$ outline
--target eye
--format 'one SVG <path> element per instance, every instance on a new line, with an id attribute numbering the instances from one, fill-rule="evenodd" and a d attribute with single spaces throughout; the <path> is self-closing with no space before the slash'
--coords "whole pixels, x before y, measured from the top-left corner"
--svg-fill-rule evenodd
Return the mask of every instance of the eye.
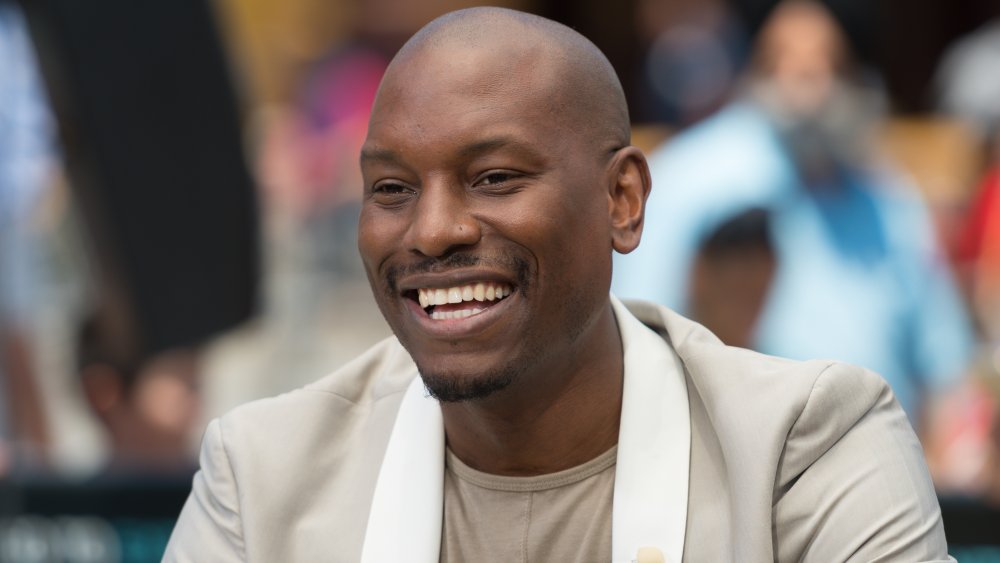
<path id="1" fill-rule="evenodd" d="M 525 183 L 534 175 L 519 171 L 499 169 L 485 171 L 477 176 L 473 183 L 472 187 L 486 194 L 499 195 L 506 195 L 518 192 L 525 187 Z"/>
<path id="2" fill-rule="evenodd" d="M 376 184 L 372 190 L 374 193 L 395 194 L 409 193 L 409 188 L 401 184 L 393 182 L 386 182 L 384 183 Z"/>
<path id="3" fill-rule="evenodd" d="M 477 176 L 472 185 L 472 189 L 487 196 L 503 196 L 512 195 L 519 192 L 525 187 L 526 183 L 533 175 L 522 172 L 511 170 L 495 169 L 485 171 Z"/>
<path id="4" fill-rule="evenodd" d="M 371 189 L 371 197 L 377 203 L 383 205 L 390 205 L 399 204 L 408 199 L 415 191 L 406 185 L 395 181 L 385 181 L 373 185 Z"/>
<path id="5" fill-rule="evenodd" d="M 512 172 L 500 171 L 495 172 L 491 172 L 480 179 L 478 183 L 479 185 L 492 186 L 505 183 L 513 179 L 516 175 Z"/>

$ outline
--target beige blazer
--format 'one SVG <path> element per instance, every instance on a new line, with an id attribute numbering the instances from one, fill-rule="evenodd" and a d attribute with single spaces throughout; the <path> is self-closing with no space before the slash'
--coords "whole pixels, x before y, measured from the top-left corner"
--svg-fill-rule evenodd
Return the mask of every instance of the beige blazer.
<path id="1" fill-rule="evenodd" d="M 686 529 L 683 551 L 684 561 L 948 561 L 940 512 L 916 436 L 884 381 L 867 370 L 827 361 L 794 362 L 725 346 L 703 327 L 662 307 L 635 302 L 628 309 L 672 346 L 683 366 L 688 392 L 691 440 Z M 403 394 L 417 373 L 408 354 L 392 337 L 333 374 L 301 390 L 242 406 L 208 425 L 197 475 L 163 561 L 358 562 L 378 473 Z"/>

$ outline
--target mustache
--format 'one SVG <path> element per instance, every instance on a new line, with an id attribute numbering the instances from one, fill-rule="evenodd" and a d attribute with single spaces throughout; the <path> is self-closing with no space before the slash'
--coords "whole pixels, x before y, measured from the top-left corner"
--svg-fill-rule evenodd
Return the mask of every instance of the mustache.
<path id="1" fill-rule="evenodd" d="M 507 254 L 495 254 L 485 255 L 466 252 L 459 252 L 440 257 L 428 257 L 409 264 L 398 264 L 390 266 L 386 269 L 386 279 L 389 290 L 392 294 L 398 294 L 398 279 L 407 275 L 444 273 L 450 270 L 468 267 L 485 266 L 514 272 L 519 288 L 524 289 L 528 282 L 530 266 L 528 262 L 521 258 Z"/>

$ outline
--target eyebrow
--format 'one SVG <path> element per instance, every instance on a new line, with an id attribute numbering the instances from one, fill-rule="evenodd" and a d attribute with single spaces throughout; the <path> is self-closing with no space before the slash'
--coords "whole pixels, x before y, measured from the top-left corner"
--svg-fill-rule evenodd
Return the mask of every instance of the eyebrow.
<path id="1" fill-rule="evenodd" d="M 466 159 L 478 156 L 501 149 L 508 149 L 527 157 L 538 160 L 542 156 L 531 148 L 513 137 L 507 136 L 498 136 L 477 141 L 463 147 L 459 150 L 459 154 Z"/>
<path id="2" fill-rule="evenodd" d="M 541 155 L 515 138 L 508 136 L 498 136 L 473 142 L 460 148 L 458 154 L 464 159 L 468 159 L 502 149 L 508 149 L 533 159 L 540 159 Z M 377 162 L 389 164 L 402 164 L 406 161 L 399 153 L 391 149 L 379 147 L 363 147 L 360 154 L 360 160 L 361 164 Z"/>
<path id="3" fill-rule="evenodd" d="M 395 151 L 389 149 L 374 147 L 363 147 L 360 154 L 360 159 L 361 163 L 369 162 L 373 161 L 394 164 L 402 163 L 403 158 Z"/>
<path id="4" fill-rule="evenodd" d="M 512 139 L 505 137 L 496 137 L 475 142 L 460 149 L 459 153 L 464 157 L 471 157 L 486 153 L 515 144 Z"/>

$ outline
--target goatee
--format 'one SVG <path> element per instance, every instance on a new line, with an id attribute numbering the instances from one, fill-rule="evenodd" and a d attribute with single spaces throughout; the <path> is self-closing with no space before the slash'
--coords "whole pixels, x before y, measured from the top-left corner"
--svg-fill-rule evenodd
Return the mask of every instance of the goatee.
<path id="1" fill-rule="evenodd" d="M 511 367 L 493 372 L 464 377 L 458 375 L 427 372 L 419 369 L 421 379 L 430 395 L 439 401 L 451 403 L 482 400 L 510 386 L 518 377 L 523 370 Z"/>

